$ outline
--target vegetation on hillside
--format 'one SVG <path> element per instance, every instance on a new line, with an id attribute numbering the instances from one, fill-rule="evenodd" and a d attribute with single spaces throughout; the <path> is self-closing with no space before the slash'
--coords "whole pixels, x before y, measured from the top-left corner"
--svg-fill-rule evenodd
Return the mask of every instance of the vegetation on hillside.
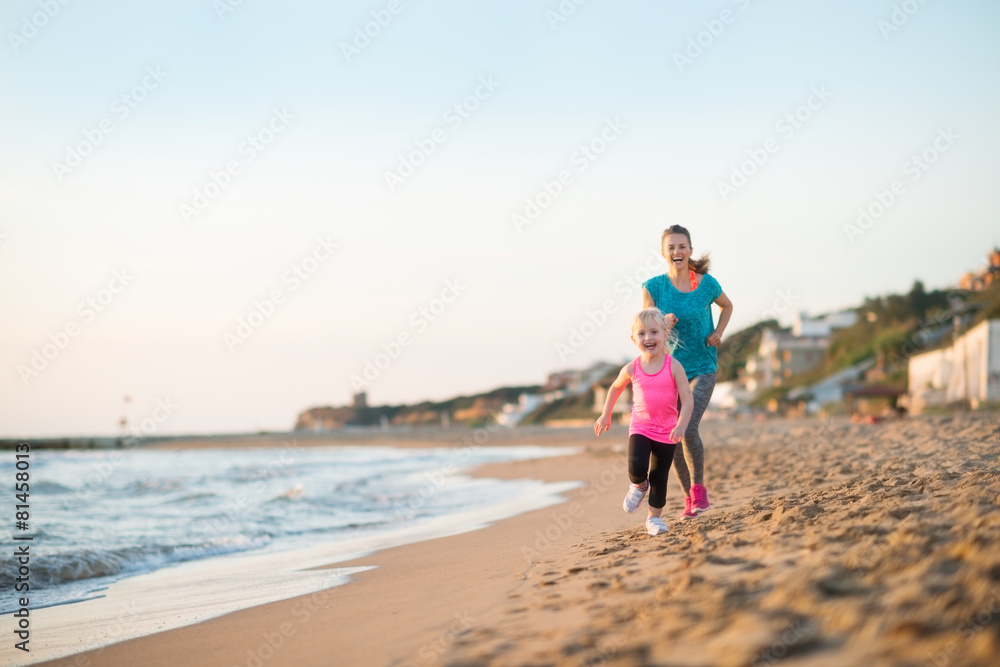
<path id="1" fill-rule="evenodd" d="M 756 397 L 755 404 L 764 406 L 772 399 L 781 399 L 793 388 L 810 385 L 836 372 L 882 354 L 887 375 L 879 383 L 906 388 L 909 357 L 952 343 L 953 317 L 958 316 L 963 332 L 985 320 L 1000 318 L 1000 281 L 979 293 L 969 293 L 958 289 L 929 291 L 917 280 L 907 294 L 869 297 L 857 308 L 858 320 L 855 325 L 834 331 L 824 360 L 818 367 L 795 376 L 782 386 L 766 390 Z M 347 426 L 375 426 L 385 417 L 393 425 L 430 425 L 440 423 L 442 413 L 447 411 L 453 423 L 476 427 L 486 423 L 504 404 L 517 402 L 522 393 L 539 393 L 541 386 L 501 387 L 485 393 L 436 402 L 428 401 L 413 405 L 385 405 L 356 409 L 352 407 L 314 408 L 307 412 L 325 413 Z M 758 348 L 764 331 L 779 328 L 777 320 L 766 320 L 727 336 L 719 350 L 718 382 L 734 380 Z M 593 389 L 578 395 L 565 397 L 543 405 L 522 420 L 521 424 L 540 424 L 557 419 L 596 418 Z M 613 379 L 617 369 L 608 375 Z"/>
<path id="2" fill-rule="evenodd" d="M 441 414 L 447 412 L 452 422 L 472 427 L 482 426 L 490 421 L 492 417 L 506 403 L 517 402 L 522 393 L 536 393 L 541 390 L 540 384 L 526 386 L 502 387 L 480 394 L 457 397 L 443 401 L 426 401 L 416 404 L 386 405 L 355 408 L 351 406 L 337 407 L 318 407 L 308 410 L 300 416 L 295 428 L 307 428 L 307 415 L 320 418 L 327 417 L 339 426 L 378 426 L 384 416 L 392 425 L 416 426 L 441 424 Z"/>
<path id="3" fill-rule="evenodd" d="M 543 424 L 548 421 L 558 419 L 596 419 L 600 414 L 594 410 L 595 393 L 592 388 L 580 394 L 569 396 L 544 404 L 528 415 L 520 422 L 522 425 Z"/>
<path id="4" fill-rule="evenodd" d="M 740 369 L 745 368 L 747 361 L 758 350 L 763 333 L 768 329 L 780 329 L 777 321 L 773 319 L 761 321 L 726 337 L 719 348 L 718 353 L 717 383 L 736 380 Z"/>
<path id="5" fill-rule="evenodd" d="M 953 315 L 960 314 L 963 331 L 980 318 L 976 313 L 983 314 L 982 295 L 969 295 L 960 290 L 935 290 L 928 292 L 920 281 L 915 281 L 908 294 L 867 297 L 856 310 L 859 319 L 855 325 L 833 331 L 829 347 L 822 363 L 811 370 L 794 376 L 780 387 L 768 389 L 755 398 L 755 405 L 765 405 L 772 399 L 780 399 L 793 388 L 813 384 L 834 373 L 882 354 L 886 376 L 880 383 L 905 389 L 908 379 L 908 359 L 913 356 L 950 342 Z"/>

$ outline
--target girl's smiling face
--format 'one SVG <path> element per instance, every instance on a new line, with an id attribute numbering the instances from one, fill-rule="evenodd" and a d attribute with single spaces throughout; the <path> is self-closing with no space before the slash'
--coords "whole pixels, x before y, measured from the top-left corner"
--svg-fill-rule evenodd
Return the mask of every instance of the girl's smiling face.
<path id="1" fill-rule="evenodd" d="M 666 331 L 658 324 L 640 324 L 633 329 L 632 340 L 639 348 L 642 353 L 648 356 L 652 356 L 664 350 L 664 346 L 666 338 Z"/>
<path id="2" fill-rule="evenodd" d="M 663 241 L 662 252 L 663 256 L 670 262 L 671 270 L 680 271 L 687 269 L 688 265 L 688 261 L 692 253 L 692 249 L 689 241 L 686 235 L 682 234 L 671 234 Z"/>

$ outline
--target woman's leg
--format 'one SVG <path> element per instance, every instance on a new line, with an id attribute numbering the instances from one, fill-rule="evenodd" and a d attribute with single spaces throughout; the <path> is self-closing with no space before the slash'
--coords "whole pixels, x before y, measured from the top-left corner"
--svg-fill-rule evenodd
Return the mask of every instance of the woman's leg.
<path id="1" fill-rule="evenodd" d="M 699 429 L 701 419 L 708 405 L 716 383 L 716 376 L 713 372 L 697 376 L 691 379 L 693 411 L 682 441 L 683 446 L 676 448 L 674 458 L 676 473 L 679 481 L 686 496 L 690 496 L 690 488 L 692 484 L 704 485 L 704 446 L 700 436 Z"/>
<path id="2" fill-rule="evenodd" d="M 651 452 L 648 476 L 650 488 L 648 502 L 650 516 L 657 517 L 661 515 L 662 509 L 665 505 L 668 479 L 671 466 L 677 444 L 661 443 L 651 441 Z"/>

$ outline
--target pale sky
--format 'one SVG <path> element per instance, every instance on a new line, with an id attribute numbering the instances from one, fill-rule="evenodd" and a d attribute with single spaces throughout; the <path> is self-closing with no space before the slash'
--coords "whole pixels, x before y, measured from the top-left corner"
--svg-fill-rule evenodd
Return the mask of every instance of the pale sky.
<path id="1" fill-rule="evenodd" d="M 715 276 L 736 306 L 729 333 L 758 321 L 777 298 L 814 313 L 856 305 L 866 296 L 907 291 L 915 278 L 934 288 L 952 285 L 999 241 L 1000 4 L 986 0 L 944 2 L 741 0 L 702 2 L 562 2 L 575 12 L 561 17 L 557 0 L 318 2 L 215 1 L 38 3 L 8 2 L 0 20 L 0 213 L 0 435 L 114 434 L 123 409 L 133 424 L 156 415 L 158 434 L 289 429 L 303 408 L 348 403 L 358 375 L 374 404 L 438 400 L 506 385 L 542 383 L 550 371 L 632 356 L 627 323 L 642 302 L 634 281 L 664 270 L 654 262 L 662 229 L 677 222 L 692 230 L 695 253 L 711 251 Z M 859 206 L 880 215 L 856 228 Z"/>

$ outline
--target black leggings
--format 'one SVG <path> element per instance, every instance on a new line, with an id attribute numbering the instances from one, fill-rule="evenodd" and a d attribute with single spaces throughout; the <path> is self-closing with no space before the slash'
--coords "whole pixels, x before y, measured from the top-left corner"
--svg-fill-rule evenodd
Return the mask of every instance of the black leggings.
<path id="1" fill-rule="evenodd" d="M 629 437 L 628 446 L 628 467 L 629 477 L 632 483 L 639 485 L 645 482 L 648 478 L 650 487 L 648 501 L 649 506 L 655 508 L 664 508 L 666 501 L 666 494 L 668 477 L 677 444 L 673 444 L 657 442 L 643 435 L 634 434 Z"/>

